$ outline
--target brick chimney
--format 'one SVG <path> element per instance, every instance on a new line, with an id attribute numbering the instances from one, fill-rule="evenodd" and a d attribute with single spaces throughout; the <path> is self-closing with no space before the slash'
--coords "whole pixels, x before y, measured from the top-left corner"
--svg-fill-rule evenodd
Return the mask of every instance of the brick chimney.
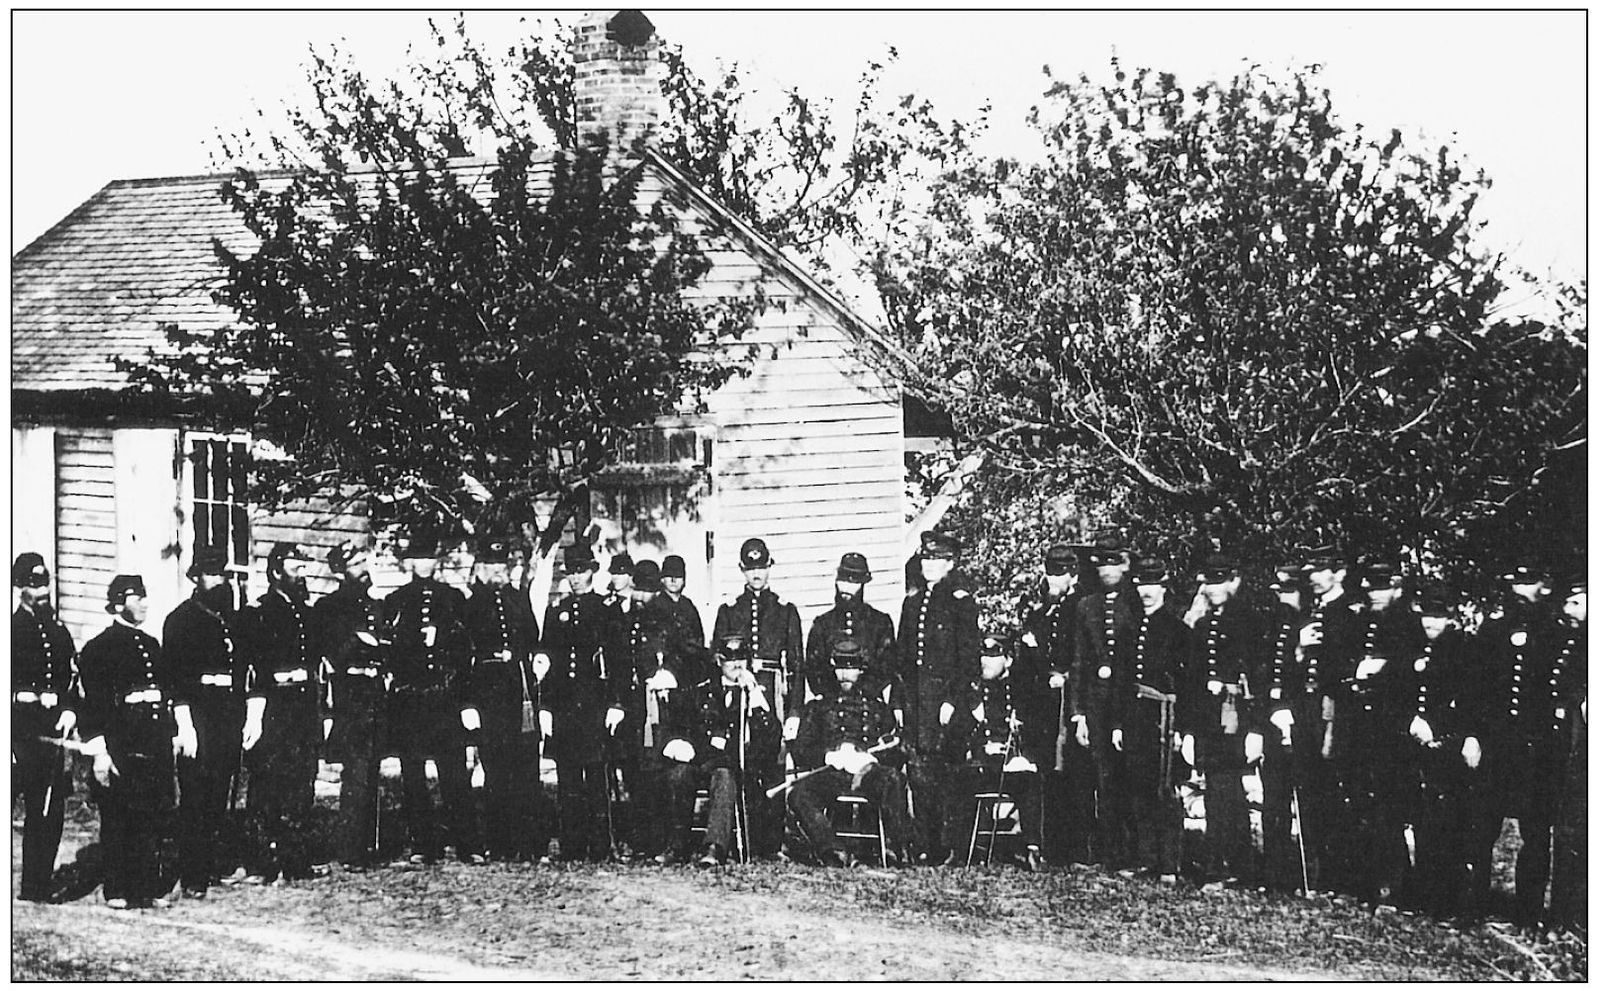
<path id="1" fill-rule="evenodd" d="M 583 143 L 607 142 L 613 148 L 632 149 L 638 141 L 649 141 L 665 110 L 661 82 L 663 67 L 658 55 L 659 40 L 652 22 L 639 10 L 588 12 L 582 16 L 576 28 L 572 52 L 575 69 L 575 91 L 578 139 Z"/>

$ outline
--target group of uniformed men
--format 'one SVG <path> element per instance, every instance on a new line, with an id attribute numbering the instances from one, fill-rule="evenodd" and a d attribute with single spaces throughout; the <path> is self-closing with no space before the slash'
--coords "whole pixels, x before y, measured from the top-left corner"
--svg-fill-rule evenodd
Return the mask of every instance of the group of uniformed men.
<path id="1" fill-rule="evenodd" d="M 1552 583 L 1534 563 L 1503 575 L 1511 597 L 1467 635 L 1459 602 L 1435 582 L 1411 582 L 1390 562 L 1360 565 L 1353 589 L 1346 559 L 1324 547 L 1278 569 L 1263 596 L 1229 554 L 1206 557 L 1192 602 L 1169 602 L 1173 577 L 1160 559 L 1134 556 L 1114 534 L 1048 548 L 1040 581 L 1020 603 L 1016 636 L 985 635 L 952 535 L 925 533 L 898 625 L 863 598 L 871 573 L 863 554 L 842 555 L 833 605 L 803 634 L 799 611 L 769 588 L 771 553 L 759 538 L 741 545 L 742 594 L 720 607 L 710 638 L 685 592 L 685 561 L 611 558 L 606 592 L 593 591 L 600 563 L 583 544 L 563 550 L 567 590 L 537 623 L 528 595 L 509 581 L 529 549 L 497 538 L 480 542 L 469 596 L 435 579 L 439 547 L 421 535 L 397 552 L 411 580 L 380 601 L 370 595 L 369 551 L 348 543 L 327 555 L 340 588 L 311 604 L 297 547 L 278 544 L 267 561 L 268 593 L 236 612 L 223 552 L 201 548 L 188 572 L 196 591 L 165 619 L 161 642 L 145 632 L 145 589 L 139 576 L 118 575 L 107 592 L 112 625 L 78 652 L 49 603 L 50 576 L 40 555 L 24 552 L 13 565 L 13 760 L 26 808 L 21 897 L 46 901 L 61 830 L 66 748 L 89 755 L 108 869 L 103 892 L 114 907 L 166 904 L 156 850 L 177 777 L 179 881 L 195 897 L 226 876 L 254 882 L 315 876 L 330 853 L 348 870 L 378 862 L 378 767 L 388 753 L 401 757 L 407 859 L 543 859 L 551 838 L 538 770 L 543 749 L 558 768 L 557 832 L 562 859 L 645 856 L 660 864 L 777 857 L 791 816 L 818 861 L 846 866 L 856 862 L 840 836 L 845 795 L 875 813 L 881 857 L 900 865 L 970 863 L 1001 809 L 1014 806 L 1020 864 L 1093 863 L 1174 883 L 1181 870 L 1202 883 L 1348 893 L 1375 905 L 1394 905 L 1414 863 L 1409 897 L 1433 912 L 1479 914 L 1488 908 L 1492 849 L 1505 816 L 1516 816 L 1523 841 L 1517 867 L 1518 921 L 1544 922 L 1554 823 L 1575 761 L 1582 775 L 1585 671 L 1585 582 Z M 306 841 L 319 755 L 341 764 L 338 849 L 319 853 Z M 245 864 L 223 864 L 219 838 L 245 767 L 255 842 Z M 1583 839 L 1559 844 L 1552 912 L 1582 917 Z M 1180 783 L 1204 778 L 1204 847 L 1186 863 Z M 1255 845 L 1246 776 L 1261 778 L 1261 845 Z M 484 771 L 484 816 L 476 811 L 467 747 Z M 441 820 L 428 793 L 425 760 L 437 767 Z"/>

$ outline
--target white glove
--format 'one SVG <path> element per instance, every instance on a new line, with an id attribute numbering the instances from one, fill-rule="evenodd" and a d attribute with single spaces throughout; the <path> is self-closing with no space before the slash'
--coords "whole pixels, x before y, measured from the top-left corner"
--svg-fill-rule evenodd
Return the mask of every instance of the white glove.
<path id="1" fill-rule="evenodd" d="M 322 720 L 323 737 L 326 741 L 331 735 L 334 722 L 333 718 L 327 717 Z"/>
<path id="2" fill-rule="evenodd" d="M 58 735 L 64 736 L 71 732 L 77 724 L 77 717 L 75 712 L 71 709 L 64 709 L 60 714 L 55 725 L 55 730 Z"/>
<path id="3" fill-rule="evenodd" d="M 1216 679 L 1212 679 L 1207 682 L 1208 692 L 1213 695 L 1221 694 L 1223 687 L 1223 682 Z"/>
<path id="4" fill-rule="evenodd" d="M 1301 627 L 1298 638 L 1299 647 L 1311 647 L 1322 643 L 1322 636 L 1319 626 L 1313 622 Z"/>
<path id="5" fill-rule="evenodd" d="M 945 701 L 941 705 L 939 710 L 938 719 L 940 726 L 947 726 L 951 720 L 955 710 L 953 704 Z"/>
<path id="6" fill-rule="evenodd" d="M 1038 770 L 1037 765 L 1022 755 L 1019 754 L 1005 763 L 1003 770 L 1006 773 L 1029 772 L 1035 772 Z"/>
<path id="7" fill-rule="evenodd" d="M 1124 734 L 1122 729 L 1118 728 L 1111 731 L 1111 746 L 1118 752 L 1122 751 L 1123 747 Z"/>
<path id="8" fill-rule="evenodd" d="M 1193 767 L 1195 764 L 1195 739 L 1193 734 L 1185 734 L 1182 740 L 1181 755 L 1185 763 Z"/>
<path id="9" fill-rule="evenodd" d="M 463 727 L 466 731 L 471 732 L 481 729 L 481 723 L 480 716 L 477 709 L 471 707 L 461 710 L 460 715 L 460 720 Z"/>
<path id="10" fill-rule="evenodd" d="M 1409 730 L 1410 734 L 1421 743 L 1428 744 L 1433 738 L 1433 733 L 1431 727 L 1421 715 L 1416 715 L 1412 720 Z"/>
<path id="11" fill-rule="evenodd" d="M 997 756 L 1006 754 L 1007 749 L 1005 742 L 987 742 L 984 747 L 985 754 Z"/>
<path id="12" fill-rule="evenodd" d="M 1461 754 L 1467 766 L 1471 769 L 1477 769 L 1482 758 L 1482 749 L 1480 743 L 1475 737 L 1470 736 L 1465 739 L 1461 750 Z"/>
<path id="13" fill-rule="evenodd" d="M 178 705 L 173 710 L 176 728 L 173 744 L 175 757 L 196 758 L 198 751 L 198 737 L 194 726 L 190 707 L 186 705 Z"/>
<path id="14" fill-rule="evenodd" d="M 1356 666 L 1355 676 L 1356 680 L 1365 680 L 1379 673 L 1384 667 L 1386 662 L 1385 658 L 1373 656 L 1366 656 Z"/>
<path id="15" fill-rule="evenodd" d="M 111 778 L 119 773 L 109 754 L 102 751 L 94 756 L 92 766 L 92 772 L 96 781 L 104 787 L 109 787 L 111 783 Z"/>
<path id="16" fill-rule="evenodd" d="M 1292 743 L 1292 728 L 1294 721 L 1292 710 L 1288 708 L 1281 708 L 1273 711 L 1268 720 L 1283 733 L 1283 741 L 1286 745 Z"/>
<path id="17" fill-rule="evenodd" d="M 877 763 L 875 756 L 862 751 L 852 750 L 843 755 L 840 768 L 851 775 L 857 776 L 871 765 Z"/>
<path id="18" fill-rule="evenodd" d="M 765 697 L 763 687 L 755 685 L 749 689 L 747 693 L 748 705 L 749 711 L 758 710 L 769 711 L 769 703 Z"/>
<path id="19" fill-rule="evenodd" d="M 683 739 L 673 739 L 663 748 L 663 755 L 668 759 L 683 763 L 690 763 L 695 758 L 695 750 L 691 743 Z"/>
<path id="20" fill-rule="evenodd" d="M 979 702 L 975 708 L 971 712 L 972 718 L 979 723 L 983 722 L 985 715 L 985 709 L 983 704 Z"/>
<path id="21" fill-rule="evenodd" d="M 726 738 L 722 736 L 710 737 L 710 744 L 716 749 L 721 750 L 725 750 L 727 742 Z"/>
<path id="22" fill-rule="evenodd" d="M 1073 716 L 1073 720 L 1075 727 L 1075 738 L 1078 745 L 1085 747 L 1089 746 L 1090 742 L 1090 734 L 1087 726 L 1086 717 L 1082 715 Z"/>
<path id="23" fill-rule="evenodd" d="M 611 735 L 623 721 L 625 715 L 622 709 L 615 707 L 610 707 L 605 714 L 605 727 Z"/>
<path id="24" fill-rule="evenodd" d="M 549 655 L 544 652 L 539 652 L 534 655 L 533 662 L 533 670 L 538 683 L 543 681 L 551 667 L 551 660 Z"/>
<path id="25" fill-rule="evenodd" d="M 1048 681 L 1048 687 L 1053 690 L 1058 690 L 1064 687 L 1066 683 L 1066 675 L 1061 672 L 1051 672 Z"/>
<path id="26" fill-rule="evenodd" d="M 904 710 L 900 709 L 894 709 L 894 714 L 895 720 L 899 728 L 902 729 L 905 724 L 905 719 Z"/>
<path id="27" fill-rule="evenodd" d="M 261 739 L 263 727 L 263 721 L 268 699 L 260 697 L 248 698 L 246 716 L 242 731 L 242 750 L 249 750 Z"/>
<path id="28" fill-rule="evenodd" d="M 1019 638 L 1022 645 L 1030 649 L 1035 649 L 1039 646 L 1034 632 L 1028 631 Z"/>
<path id="29" fill-rule="evenodd" d="M 553 716 L 550 710 L 540 710 L 538 713 L 538 723 L 540 731 L 542 737 L 550 739 L 553 735 Z"/>
<path id="30" fill-rule="evenodd" d="M 1252 764 L 1262 758 L 1264 751 L 1264 740 L 1262 734 L 1255 732 L 1250 732 L 1245 735 L 1244 751 L 1246 762 Z"/>
<path id="31" fill-rule="evenodd" d="M 800 718 L 797 716 L 792 716 L 787 718 L 784 725 L 783 736 L 786 741 L 791 741 L 796 739 L 798 735 L 800 724 Z"/>
<path id="32" fill-rule="evenodd" d="M 651 676 L 647 679 L 645 686 L 648 690 L 661 691 L 667 691 L 677 688 L 678 684 L 673 674 L 669 669 L 661 667 Z"/>

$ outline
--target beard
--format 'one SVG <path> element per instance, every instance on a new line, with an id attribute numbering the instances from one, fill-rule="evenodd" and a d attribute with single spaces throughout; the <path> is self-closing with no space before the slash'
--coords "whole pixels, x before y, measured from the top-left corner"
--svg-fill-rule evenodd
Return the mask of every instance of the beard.
<path id="1" fill-rule="evenodd" d="M 308 592 L 305 578 L 298 578 L 294 580 L 285 579 L 280 582 L 279 587 L 290 600 L 297 603 L 305 603 L 308 597 Z"/>
<path id="2" fill-rule="evenodd" d="M 225 583 L 216 587 L 200 591 L 198 597 L 203 605 L 215 612 L 221 613 L 233 610 L 234 606 L 233 590 L 229 584 Z"/>

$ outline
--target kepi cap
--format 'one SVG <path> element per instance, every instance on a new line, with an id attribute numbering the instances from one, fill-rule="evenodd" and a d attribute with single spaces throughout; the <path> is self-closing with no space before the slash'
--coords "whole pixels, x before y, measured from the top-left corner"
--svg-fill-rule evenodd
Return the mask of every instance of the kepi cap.
<path id="1" fill-rule="evenodd" d="M 1079 562 L 1077 550 L 1071 543 L 1057 543 L 1052 545 L 1046 550 L 1044 558 L 1044 566 L 1047 573 L 1054 574 L 1062 574 L 1076 571 Z"/>
<path id="2" fill-rule="evenodd" d="M 1165 562 L 1158 558 L 1151 556 L 1140 557 L 1134 564 L 1130 575 L 1135 585 L 1162 585 L 1166 583 L 1170 576 Z"/>
<path id="3" fill-rule="evenodd" d="M 612 555 L 608 570 L 609 575 L 632 574 L 634 565 L 629 552 L 620 552 Z"/>
<path id="4" fill-rule="evenodd" d="M 858 552 L 848 552 L 842 555 L 836 574 L 836 580 L 860 583 L 867 583 L 871 581 L 872 575 L 865 555 Z"/>
<path id="5" fill-rule="evenodd" d="M 49 584 L 50 574 L 42 556 L 35 552 L 22 552 L 14 561 L 12 572 L 13 587 L 43 587 Z"/>
<path id="6" fill-rule="evenodd" d="M 220 575 L 225 574 L 227 569 L 227 555 L 222 547 L 202 547 L 195 550 L 192 563 L 186 571 L 186 577 L 193 579 L 203 574 Z"/>
<path id="7" fill-rule="evenodd" d="M 661 577 L 666 579 L 673 578 L 685 580 L 686 576 L 686 564 L 684 558 L 679 555 L 669 555 L 664 558 L 661 569 Z"/>
<path id="8" fill-rule="evenodd" d="M 933 530 L 926 530 L 921 535 L 921 547 L 920 554 L 921 558 L 944 559 L 957 559 L 960 552 L 960 541 L 952 535 Z"/>
<path id="9" fill-rule="evenodd" d="M 147 594 L 146 589 L 142 576 L 124 574 L 115 576 L 108 587 L 106 612 L 116 612 L 128 595 L 135 594 L 143 597 Z"/>
<path id="10" fill-rule="evenodd" d="M 1228 580 L 1238 573 L 1240 564 L 1236 556 L 1221 551 L 1207 555 L 1201 567 L 1200 578 L 1204 583 L 1213 584 Z"/>
<path id="11" fill-rule="evenodd" d="M 749 538 L 742 543 L 739 552 L 739 563 L 742 570 L 749 570 L 769 567 L 772 563 L 772 559 L 765 541 L 759 538 Z"/>
<path id="12" fill-rule="evenodd" d="M 661 591 L 661 574 L 658 563 L 650 559 L 643 559 L 634 563 L 631 573 L 633 586 L 639 591 L 650 592 Z"/>
<path id="13" fill-rule="evenodd" d="M 864 664 L 864 650 L 858 641 L 851 638 L 844 637 L 837 640 L 834 644 L 832 650 L 832 663 L 834 668 L 842 668 L 863 670 Z"/>
<path id="14" fill-rule="evenodd" d="M 573 572 L 589 571 L 598 567 L 598 562 L 589 544 L 575 543 L 564 547 L 563 564 L 566 571 Z"/>

